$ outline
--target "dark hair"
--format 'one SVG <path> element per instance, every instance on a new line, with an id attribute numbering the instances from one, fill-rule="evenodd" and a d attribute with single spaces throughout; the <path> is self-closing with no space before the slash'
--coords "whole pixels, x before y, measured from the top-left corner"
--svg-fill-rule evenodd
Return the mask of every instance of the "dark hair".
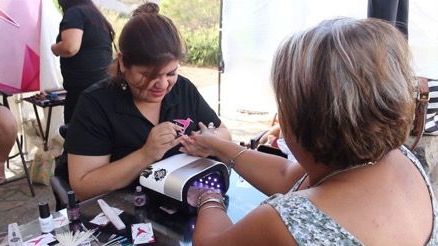
<path id="1" fill-rule="evenodd" d="M 153 67 L 151 75 L 151 80 L 155 76 L 164 65 L 173 60 L 183 60 L 185 53 L 185 45 L 177 29 L 171 20 L 165 16 L 158 14 L 142 13 L 132 17 L 125 25 L 120 35 L 119 42 L 119 49 L 122 55 L 123 64 L 128 68 L 133 65 L 148 66 Z M 113 78 L 113 82 L 120 83 L 121 75 L 117 59 L 110 69 L 110 73 Z"/>
<path id="2" fill-rule="evenodd" d="M 382 21 L 370 19 L 363 20 L 345 19 L 338 19 L 323 22 L 316 27 L 287 39 L 280 47 L 273 62 L 272 77 L 279 110 L 279 118 L 286 142 L 291 143 L 294 139 L 319 162 L 340 169 L 372 161 L 378 161 L 391 150 L 400 147 L 404 142 L 411 127 L 414 105 L 414 100 L 412 96 L 414 77 L 410 65 L 410 55 L 408 45 L 403 35 L 391 25 Z"/>
<path id="3" fill-rule="evenodd" d="M 158 14 L 160 10 L 160 8 L 158 4 L 151 2 L 146 2 L 138 7 L 133 11 L 132 16 L 136 16 L 136 15 L 148 13 L 153 14 L 153 13 Z"/>
<path id="4" fill-rule="evenodd" d="M 102 25 L 102 26 L 107 29 L 107 30 L 110 34 L 112 42 L 114 40 L 115 34 L 114 30 L 112 26 L 109 22 L 104 16 L 98 9 L 94 3 L 90 0 L 58 0 L 58 3 L 61 8 L 63 13 L 64 13 L 70 8 L 74 6 L 81 5 L 85 6 L 90 9 L 98 15 L 103 22 L 98 22 L 103 24 Z M 91 21 L 99 21 L 95 19 L 94 19 Z"/>

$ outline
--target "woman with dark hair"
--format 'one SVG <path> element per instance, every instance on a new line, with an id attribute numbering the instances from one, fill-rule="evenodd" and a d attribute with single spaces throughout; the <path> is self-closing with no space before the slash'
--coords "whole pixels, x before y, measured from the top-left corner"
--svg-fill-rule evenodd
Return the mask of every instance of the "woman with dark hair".
<path id="1" fill-rule="evenodd" d="M 111 25 L 93 3 L 92 0 L 57 0 L 63 12 L 63 18 L 60 24 L 59 31 L 56 44 L 53 44 L 51 48 L 54 55 L 60 56 L 61 67 L 61 71 L 63 78 L 63 85 L 67 93 L 64 108 L 64 121 L 66 124 L 70 121 L 78 99 L 81 92 L 90 85 L 102 80 L 108 78 L 107 69 L 112 60 L 112 43 L 114 36 L 114 32 Z"/>
<path id="2" fill-rule="evenodd" d="M 236 172 L 270 197 L 235 225 L 229 218 L 221 194 L 211 190 L 189 190 L 190 203 L 198 207 L 197 221 L 193 238 L 193 245 L 424 245 L 438 245 L 438 208 L 429 179 L 417 158 L 403 146 L 411 127 L 415 103 L 412 95 L 414 78 L 410 65 L 410 57 L 408 45 L 403 35 L 391 25 L 379 20 L 336 19 L 323 22 L 315 27 L 286 39 L 280 46 L 273 61 L 272 81 L 278 107 L 279 122 L 287 145 L 299 163 L 292 163 L 283 158 L 265 154 L 216 138 L 209 129 L 201 125 L 201 133 L 182 139 L 183 146 L 189 153 L 193 147 L 210 149 L 210 153 L 229 163 Z"/>
<path id="3" fill-rule="evenodd" d="M 198 130 L 198 122 L 206 124 L 213 123 L 217 128 L 216 133 L 219 138 L 231 140 L 229 132 L 213 110 L 208 105 L 195 87 L 188 79 L 178 75 L 179 62 L 184 58 L 185 46 L 176 28 L 170 19 L 160 14 L 143 11 L 130 19 L 124 27 L 119 38 L 119 53 L 111 68 L 111 78 L 95 84 L 84 91 L 81 96 L 69 127 L 65 147 L 68 153 L 69 180 L 72 188 L 81 200 L 128 186 L 137 181 L 141 172 L 151 164 L 163 158 L 179 153 L 178 136 Z M 192 150 L 191 154 L 207 156 L 207 152 L 200 148 Z"/>

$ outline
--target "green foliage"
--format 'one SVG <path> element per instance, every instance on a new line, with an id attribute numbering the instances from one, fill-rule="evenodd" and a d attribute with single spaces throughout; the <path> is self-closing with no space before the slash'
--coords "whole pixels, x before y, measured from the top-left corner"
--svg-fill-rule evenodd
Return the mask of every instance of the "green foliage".
<path id="1" fill-rule="evenodd" d="M 185 1 L 177 0 L 162 0 L 160 4 L 160 12 L 165 15 L 169 17 L 181 28 L 188 30 L 193 30 L 213 28 L 217 28 L 219 20 L 219 10 L 220 0 L 183 0 Z"/>
<path id="2" fill-rule="evenodd" d="M 217 29 L 215 28 L 203 29 L 191 31 L 184 31 L 183 35 L 187 46 L 187 51 L 186 62 L 193 65 L 202 66 L 213 66 L 218 64 L 218 45 L 219 43 Z"/>
<path id="3" fill-rule="evenodd" d="M 220 0 L 160 0 L 160 13 L 172 19 L 177 27 L 186 43 L 187 47 L 186 63 L 198 66 L 216 66 L 218 63 L 219 31 L 218 31 Z M 124 16 L 112 11 L 101 9 L 102 12 L 112 25 L 116 34 L 116 43 L 123 27 L 130 16 Z M 139 1 L 140 5 L 143 2 Z"/>
<path id="4" fill-rule="evenodd" d="M 162 0 L 160 4 L 160 12 L 172 19 L 175 24 L 180 31 L 187 45 L 187 51 L 186 62 L 193 65 L 202 66 L 212 66 L 217 65 L 218 61 L 219 31 L 218 32 L 220 9 L 220 0 Z"/>
<path id="5" fill-rule="evenodd" d="M 116 12 L 111 10 L 101 9 L 100 9 L 103 14 L 106 18 L 111 24 L 113 28 L 115 33 L 114 42 L 117 47 L 118 47 L 118 39 L 121 32 L 124 26 L 128 20 L 128 17 Z M 116 55 L 116 51 L 114 49 L 113 51 L 114 55 Z"/>

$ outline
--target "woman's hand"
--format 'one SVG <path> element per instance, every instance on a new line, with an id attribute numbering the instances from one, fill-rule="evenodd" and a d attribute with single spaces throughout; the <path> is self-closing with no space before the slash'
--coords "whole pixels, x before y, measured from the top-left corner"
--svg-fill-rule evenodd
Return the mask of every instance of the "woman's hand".
<path id="1" fill-rule="evenodd" d="M 183 147 L 180 148 L 180 151 L 194 156 L 206 157 L 209 156 L 216 156 L 215 152 L 211 145 L 212 141 L 218 138 L 215 134 L 215 128 L 208 128 L 201 122 L 199 123 L 200 131 L 192 132 L 192 136 L 183 135 L 179 140 Z"/>
<path id="2" fill-rule="evenodd" d="M 190 186 L 188 191 L 187 194 L 187 200 L 188 204 L 195 208 L 198 206 L 198 202 L 199 198 L 202 194 L 206 192 L 209 193 L 215 193 L 216 196 L 218 196 L 222 197 L 221 191 L 219 190 L 208 188 L 206 187 Z"/>
<path id="3" fill-rule="evenodd" d="M 149 134 L 145 144 L 142 148 L 147 156 L 155 161 L 160 160 L 168 150 L 176 146 L 179 142 L 179 140 L 177 132 L 183 128 L 179 126 L 170 122 L 165 122 L 159 124 L 152 128 Z"/>

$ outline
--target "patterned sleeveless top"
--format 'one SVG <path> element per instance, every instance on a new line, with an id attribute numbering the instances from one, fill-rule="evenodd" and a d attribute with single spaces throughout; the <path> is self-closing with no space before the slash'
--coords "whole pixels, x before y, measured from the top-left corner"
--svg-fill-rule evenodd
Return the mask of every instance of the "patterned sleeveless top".
<path id="1" fill-rule="evenodd" d="M 298 245 L 365 245 L 356 238 L 329 216 L 320 210 L 307 198 L 295 193 L 302 181 L 300 179 L 287 194 L 276 194 L 270 197 L 261 204 L 270 204 L 276 210 L 287 227 L 290 233 L 295 239 Z M 400 149 L 415 165 L 423 177 L 427 185 L 432 202 L 433 214 L 434 212 L 432 233 L 426 245 L 430 246 L 434 246 L 438 245 L 438 210 L 437 203 L 429 179 L 418 160 L 406 147 L 402 146 Z"/>

